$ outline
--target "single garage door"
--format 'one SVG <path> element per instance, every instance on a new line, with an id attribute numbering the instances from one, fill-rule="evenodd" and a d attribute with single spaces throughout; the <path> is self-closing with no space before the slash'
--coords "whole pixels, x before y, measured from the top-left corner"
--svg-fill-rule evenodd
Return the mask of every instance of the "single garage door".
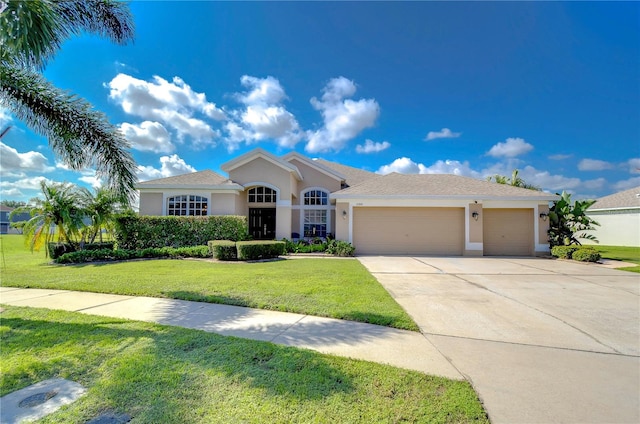
<path id="1" fill-rule="evenodd" d="M 532 256 L 534 248 L 534 232 L 533 209 L 483 209 L 483 232 L 484 256 Z"/>
<path id="2" fill-rule="evenodd" d="M 353 211 L 353 243 L 358 254 L 401 254 L 444 255 L 462 255 L 464 242 L 464 208 L 427 208 L 355 207 Z"/>

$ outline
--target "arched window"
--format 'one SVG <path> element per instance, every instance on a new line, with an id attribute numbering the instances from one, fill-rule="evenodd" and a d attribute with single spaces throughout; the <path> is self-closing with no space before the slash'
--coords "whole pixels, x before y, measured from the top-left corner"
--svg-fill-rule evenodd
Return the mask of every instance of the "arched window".
<path id="1" fill-rule="evenodd" d="M 249 189 L 248 194 L 248 203 L 276 203 L 276 191 L 268 187 L 260 186 Z"/>
<path id="2" fill-rule="evenodd" d="M 303 198 L 303 231 L 304 237 L 319 237 L 324 238 L 327 234 L 328 221 L 329 215 L 328 192 L 317 189 L 313 189 L 304 193 Z M 312 206 L 320 206 L 316 208 Z"/>
<path id="3" fill-rule="evenodd" d="M 328 193 L 324 191 L 320 190 L 310 190 L 304 194 L 304 205 L 328 205 Z"/>
<path id="4" fill-rule="evenodd" d="M 205 197 L 194 195 L 179 195 L 179 196 L 168 197 L 167 215 L 184 216 L 207 216 L 208 201 Z"/>

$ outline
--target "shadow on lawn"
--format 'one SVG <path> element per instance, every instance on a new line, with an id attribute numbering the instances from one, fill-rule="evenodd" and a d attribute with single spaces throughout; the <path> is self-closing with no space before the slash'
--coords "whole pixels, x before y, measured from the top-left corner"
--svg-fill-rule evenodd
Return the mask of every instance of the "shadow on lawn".
<path id="1" fill-rule="evenodd" d="M 9 306 L 2 315 L 2 325 L 5 329 L 2 341 L 3 356 L 10 357 L 26 352 L 38 362 L 37 368 L 3 367 L 2 392 L 12 391 L 46 378 L 62 375 L 88 385 L 103 405 L 117 405 L 125 409 L 144 405 L 145 414 L 167 419 L 179 403 L 194 402 L 194 408 L 211 397 L 210 390 L 225 391 L 224 396 L 239 396 L 226 392 L 230 390 L 245 390 L 243 386 L 258 388 L 271 396 L 300 401 L 321 399 L 338 392 L 350 392 L 354 390 L 349 375 L 331 365 L 325 357 L 314 352 L 257 341 L 222 336 L 206 332 L 166 326 L 160 327 L 145 323 L 137 323 L 95 316 L 75 316 L 65 312 L 29 309 L 27 314 L 37 314 L 39 319 L 20 318 L 26 310 Z M 63 361 L 56 360 L 56 351 L 64 344 Z M 83 362 L 82 367 L 71 368 L 76 362 Z M 210 386 L 211 381 L 219 383 L 216 387 Z"/>

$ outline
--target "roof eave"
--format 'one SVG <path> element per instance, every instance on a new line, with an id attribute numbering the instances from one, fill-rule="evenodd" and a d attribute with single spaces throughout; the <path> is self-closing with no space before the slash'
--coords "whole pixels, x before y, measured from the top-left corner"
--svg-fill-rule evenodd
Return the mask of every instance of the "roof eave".
<path id="1" fill-rule="evenodd" d="M 134 186 L 137 190 L 158 189 L 167 190 L 176 189 L 183 190 L 187 189 L 202 190 L 217 190 L 240 191 L 244 191 L 244 187 L 238 184 L 235 183 L 231 184 L 216 185 L 204 184 L 160 184 L 138 185 Z"/>
<path id="2" fill-rule="evenodd" d="M 444 200 L 449 199 L 455 200 L 468 199 L 474 201 L 489 201 L 493 200 L 512 201 L 551 201 L 556 200 L 560 197 L 555 195 L 535 196 L 506 196 L 484 195 L 474 195 L 470 194 L 460 195 L 373 195 L 338 193 L 334 193 L 329 195 L 331 199 L 387 199 L 391 200 L 404 199 Z"/>

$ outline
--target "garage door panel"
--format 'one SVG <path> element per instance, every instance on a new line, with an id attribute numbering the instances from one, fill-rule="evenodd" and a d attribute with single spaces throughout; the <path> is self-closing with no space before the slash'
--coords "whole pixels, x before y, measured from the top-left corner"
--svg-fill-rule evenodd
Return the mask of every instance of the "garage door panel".
<path id="1" fill-rule="evenodd" d="M 464 208 L 381 208 L 354 208 L 353 227 L 353 241 L 358 253 L 363 254 L 413 254 L 436 255 L 462 255 L 464 240 Z"/>
<path id="2" fill-rule="evenodd" d="M 485 256 L 529 256 L 533 255 L 534 242 L 534 234 L 533 213 L 533 209 L 483 209 L 483 247 Z"/>

